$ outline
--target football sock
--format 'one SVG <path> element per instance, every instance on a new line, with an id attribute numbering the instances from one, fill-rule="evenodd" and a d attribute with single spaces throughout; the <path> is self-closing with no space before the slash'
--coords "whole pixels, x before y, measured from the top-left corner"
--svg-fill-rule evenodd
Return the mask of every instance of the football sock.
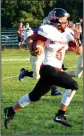
<path id="1" fill-rule="evenodd" d="M 67 89 L 64 94 L 62 98 L 62 99 L 61 103 L 66 106 L 68 106 L 70 103 L 73 97 L 76 92 L 76 90 Z"/>
<path id="2" fill-rule="evenodd" d="M 29 97 L 29 94 L 25 94 L 27 95 L 22 96 L 19 100 L 18 102 L 21 107 L 24 107 L 28 105 L 31 101 Z"/>
<path id="3" fill-rule="evenodd" d="M 59 110 L 58 111 L 57 115 L 64 115 L 65 113 L 65 111 Z"/>
<path id="4" fill-rule="evenodd" d="M 33 71 L 30 71 L 30 73 L 27 69 L 25 72 L 25 76 L 33 77 Z"/>

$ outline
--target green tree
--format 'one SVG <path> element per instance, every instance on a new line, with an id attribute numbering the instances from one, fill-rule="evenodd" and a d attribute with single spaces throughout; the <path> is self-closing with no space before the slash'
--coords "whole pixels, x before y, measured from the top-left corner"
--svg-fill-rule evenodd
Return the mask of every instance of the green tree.
<path id="1" fill-rule="evenodd" d="M 49 12 L 50 11 L 54 8 L 63 8 L 69 12 L 71 16 L 70 19 L 76 22 L 81 15 L 82 17 L 83 11 L 83 0 L 70 0 L 72 1 L 68 0 L 36 0 L 34 1 L 30 0 L 2 0 L 1 3 L 2 10 L 1 11 L 1 26 L 4 27 L 10 27 L 14 26 L 12 27 L 19 26 L 17 25 L 21 22 L 25 23 L 28 22 L 33 26 L 36 26 L 42 22 L 43 18 L 47 16 Z"/>

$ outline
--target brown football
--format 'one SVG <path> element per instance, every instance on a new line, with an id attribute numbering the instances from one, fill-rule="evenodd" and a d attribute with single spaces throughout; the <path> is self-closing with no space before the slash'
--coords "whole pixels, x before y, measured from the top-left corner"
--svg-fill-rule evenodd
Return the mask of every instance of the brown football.
<path id="1" fill-rule="evenodd" d="M 37 56 L 41 55 L 43 53 L 45 46 L 44 41 L 38 40 L 37 41 L 33 41 L 32 48 L 32 55 Z"/>
<path id="2" fill-rule="evenodd" d="M 33 41 L 32 48 L 33 52 L 36 48 L 43 48 L 44 50 L 45 46 L 44 41 L 38 40 L 37 41 Z"/>

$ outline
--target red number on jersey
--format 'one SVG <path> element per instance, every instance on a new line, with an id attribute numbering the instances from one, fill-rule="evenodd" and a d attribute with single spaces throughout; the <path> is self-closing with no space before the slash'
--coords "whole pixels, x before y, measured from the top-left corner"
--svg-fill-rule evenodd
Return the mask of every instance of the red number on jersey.
<path id="1" fill-rule="evenodd" d="M 64 48 L 64 46 L 62 47 L 61 48 L 57 50 L 56 54 L 56 58 L 59 58 L 57 59 L 62 60 L 62 51 Z"/>

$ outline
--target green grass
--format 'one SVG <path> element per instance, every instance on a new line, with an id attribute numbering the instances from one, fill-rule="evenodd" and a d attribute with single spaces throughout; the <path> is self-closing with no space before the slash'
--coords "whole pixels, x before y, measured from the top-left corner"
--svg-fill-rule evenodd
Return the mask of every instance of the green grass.
<path id="1" fill-rule="evenodd" d="M 23 49 L 20 50 L 16 49 L 4 49 L 2 52 L 2 96 L 1 94 L 2 102 L 1 106 L 2 108 L 2 125 L 1 134 L 4 135 L 30 135 L 34 136 L 39 135 L 37 136 L 44 135 L 42 136 L 47 135 L 49 136 L 54 135 L 56 136 L 61 135 L 74 135 L 72 136 L 79 135 L 83 135 L 83 94 L 82 89 L 83 84 L 82 81 L 83 77 L 82 77 L 79 79 L 75 78 L 76 82 L 77 80 L 79 84 L 79 89 L 77 92 L 68 108 L 67 112 L 67 116 L 68 120 L 72 123 L 73 127 L 71 128 L 67 128 L 53 121 L 53 118 L 55 114 L 58 110 L 60 105 L 60 103 L 62 96 L 51 96 L 49 91 L 45 96 L 42 97 L 40 101 L 33 103 L 30 104 L 26 107 L 16 114 L 15 118 L 11 121 L 10 128 L 6 130 L 4 127 L 4 117 L 3 110 L 5 106 L 8 106 L 13 105 L 17 102 L 20 97 L 26 94 L 32 90 L 35 85 L 37 81 L 35 79 L 29 78 L 30 77 L 25 78 L 23 82 L 19 82 L 18 79 L 18 75 L 21 68 L 23 67 L 27 69 L 31 70 L 31 66 L 30 61 L 27 60 L 25 61 L 26 58 L 29 58 L 29 54 L 27 50 Z M 66 54 L 64 62 L 64 63 L 66 67 L 72 67 L 74 68 L 70 68 L 70 70 L 76 69 L 72 66 L 76 66 L 77 56 L 72 52 Z M 12 61 L 5 61 L 3 60 L 8 60 L 6 59 L 15 59 Z M 63 93 L 65 90 L 66 89 L 59 88 L 59 91 L 60 89 Z M 21 59 L 21 61 L 16 61 L 17 59 Z M 23 60 L 24 58 L 24 62 Z"/>

